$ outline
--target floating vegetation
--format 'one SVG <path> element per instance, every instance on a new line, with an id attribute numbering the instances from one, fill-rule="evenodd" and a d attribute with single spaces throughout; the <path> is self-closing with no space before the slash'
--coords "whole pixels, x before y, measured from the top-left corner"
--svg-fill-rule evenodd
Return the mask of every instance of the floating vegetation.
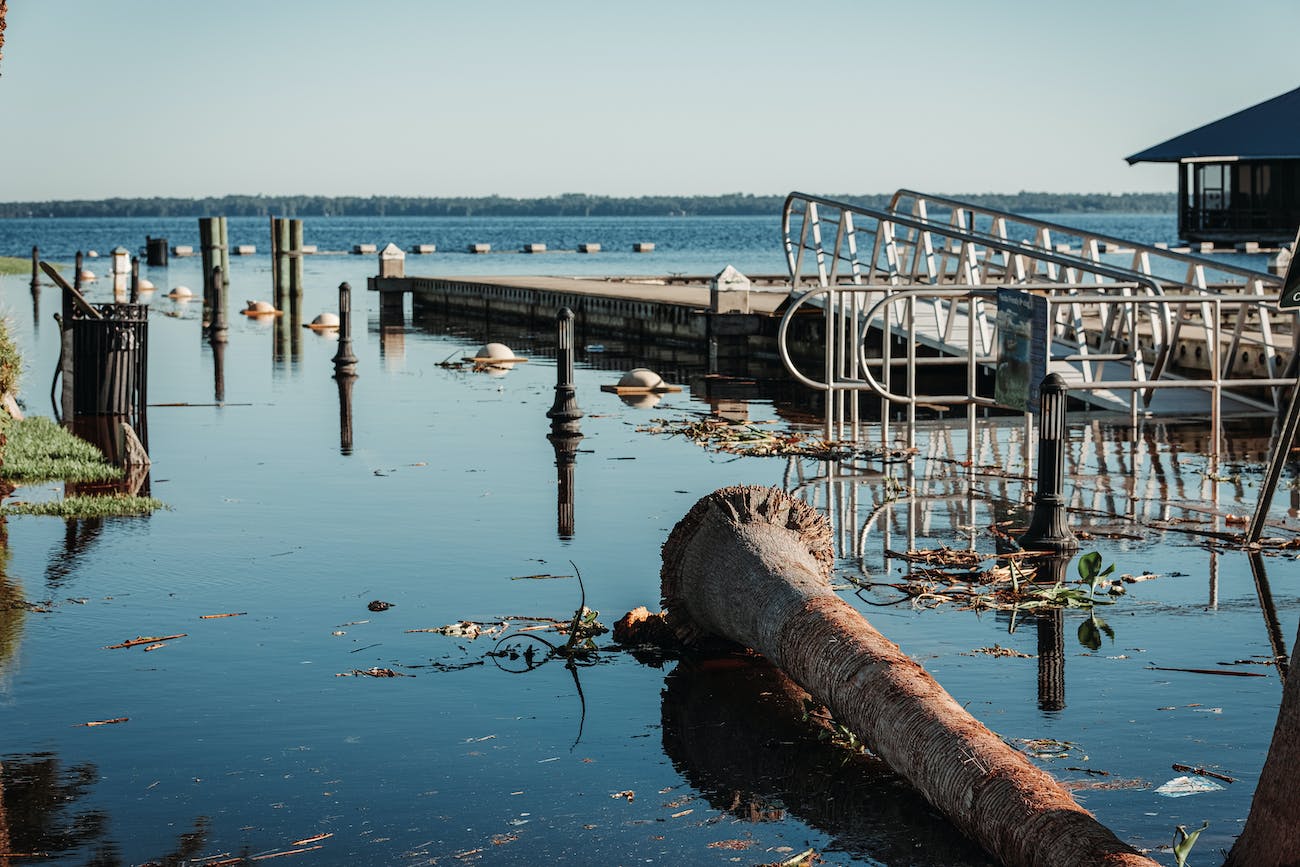
<path id="1" fill-rule="evenodd" d="M 710 416 L 696 419 L 653 419 L 651 424 L 637 428 L 638 432 L 672 436 L 684 436 L 702 447 L 722 452 L 748 456 L 796 456 L 824 460 L 844 460 L 854 458 L 899 456 L 908 452 L 888 452 L 855 444 L 829 442 L 810 433 L 784 432 L 767 427 L 778 422 L 740 422 Z"/>
<path id="2" fill-rule="evenodd" d="M 1077 568 L 1082 586 L 1066 584 L 1059 572 L 1045 567 L 1046 557 L 1022 553 L 987 555 L 971 550 L 964 551 L 941 547 L 933 550 L 887 551 L 889 557 L 924 566 L 913 570 L 907 581 L 891 582 L 870 581 L 848 574 L 841 577 L 860 590 L 893 589 L 902 595 L 893 604 L 910 600 L 914 606 L 936 607 L 947 603 L 971 610 L 1029 611 L 1046 607 L 1076 608 L 1090 610 L 1099 605 L 1113 604 L 1113 600 L 1105 597 L 1124 595 L 1123 581 L 1151 580 L 1154 575 L 1126 576 L 1113 580 L 1104 579 L 1114 571 L 1113 565 L 1102 568 L 1100 555 L 1092 552 L 1080 556 Z M 1104 621 L 1094 617 L 1088 623 L 1100 633 L 1111 634 Z M 980 565 L 991 560 L 995 564 L 982 570 Z M 1094 644 L 1091 633 L 1087 645 Z"/>
<path id="3" fill-rule="evenodd" d="M 151 497 L 119 495 L 86 496 L 78 495 L 57 500 L 40 502 L 15 502 L 0 506 L 0 516 L 30 515 L 69 518 L 91 518 L 143 516 L 168 507 L 163 502 Z"/>

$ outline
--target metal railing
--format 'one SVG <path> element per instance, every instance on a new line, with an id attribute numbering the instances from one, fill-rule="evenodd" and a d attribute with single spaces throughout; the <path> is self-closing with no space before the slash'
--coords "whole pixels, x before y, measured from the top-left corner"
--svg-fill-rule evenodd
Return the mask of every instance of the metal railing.
<path id="1" fill-rule="evenodd" d="M 903 404 L 913 429 L 918 405 L 967 406 L 968 425 L 973 431 L 976 408 L 994 404 L 978 391 L 979 368 L 998 363 L 998 340 L 993 288 L 1012 286 L 1048 297 L 1053 364 L 1072 366 L 1071 388 L 1095 393 L 1127 391 L 1129 415 L 1136 425 L 1139 402 L 1148 410 L 1160 389 L 1197 389 L 1209 392 L 1208 411 L 1216 431 L 1223 411 L 1224 391 L 1232 390 L 1236 408 L 1272 409 L 1286 380 L 1278 378 L 1277 324 L 1269 311 L 1281 282 L 1267 274 L 950 200 L 900 190 L 893 203 L 911 211 L 874 209 L 792 192 L 782 213 L 785 244 L 793 290 L 780 330 L 779 351 L 789 372 L 807 386 L 826 392 L 826 437 L 832 439 L 859 438 L 859 392 L 881 397 L 881 437 L 888 441 L 889 404 Z M 825 328 L 822 379 L 803 373 L 793 360 L 788 343 L 789 325 L 797 313 L 820 306 Z M 920 395 L 915 384 L 919 366 L 964 364 L 965 394 Z M 1168 369 L 1190 342 L 1209 364 L 1208 375 L 1192 379 L 1172 377 Z M 1242 346 L 1258 346 L 1262 376 L 1240 377 Z M 1262 402 L 1242 394 L 1242 389 L 1273 389 L 1273 400 Z M 936 204 L 950 211 L 948 223 L 929 219 L 930 206 Z M 1125 267 L 1109 261 L 1121 247 L 1133 260 Z M 872 330 L 882 335 L 874 357 L 867 351 Z M 894 339 L 903 341 L 902 359 L 894 359 Z M 894 388 L 896 366 L 905 380 L 901 390 Z M 928 358 L 917 352 L 926 343 L 935 352 Z"/>

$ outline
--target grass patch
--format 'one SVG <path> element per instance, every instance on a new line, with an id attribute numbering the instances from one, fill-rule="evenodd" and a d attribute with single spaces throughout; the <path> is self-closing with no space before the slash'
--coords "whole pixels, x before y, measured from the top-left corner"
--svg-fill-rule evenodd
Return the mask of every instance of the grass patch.
<path id="1" fill-rule="evenodd" d="M 17 503 L 0 506 L 0 516 L 22 515 L 55 516 L 65 518 L 97 518 L 148 515 L 155 511 L 166 508 L 165 504 L 155 498 L 123 495 L 108 495 L 104 496 L 70 496 L 60 500 L 34 503 Z"/>
<path id="2" fill-rule="evenodd" d="M 10 393 L 16 395 L 21 367 L 21 358 L 16 345 L 11 338 L 8 320 L 0 319 L 0 394 Z"/>
<path id="3" fill-rule="evenodd" d="M 25 274 L 31 274 L 32 264 L 30 258 L 24 258 L 4 256 L 0 256 L 0 275 Z"/>
<path id="4" fill-rule="evenodd" d="M 0 469 L 0 477 L 14 484 L 55 481 L 98 482 L 120 479 L 123 474 L 121 469 L 106 462 L 101 452 L 92 445 L 72 435 L 49 418 L 32 416 L 20 421 L 9 420 L 0 425 L 0 430 L 7 440 Z"/>

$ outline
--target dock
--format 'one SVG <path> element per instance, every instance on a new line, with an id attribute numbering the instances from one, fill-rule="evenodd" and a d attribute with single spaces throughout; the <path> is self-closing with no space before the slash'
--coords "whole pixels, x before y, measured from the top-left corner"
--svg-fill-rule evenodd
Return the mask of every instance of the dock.
<path id="1" fill-rule="evenodd" d="M 430 308 L 519 322 L 553 323 L 556 311 L 565 306 L 574 311 L 579 332 L 659 340 L 684 344 L 704 342 L 717 337 L 773 337 L 780 312 L 789 297 L 789 286 L 778 278 L 758 278 L 748 295 L 748 312 L 717 312 L 709 277 L 602 277 L 592 278 L 537 276 L 377 276 L 368 280 L 368 288 L 381 294 L 381 319 L 400 315 L 405 295 L 411 295 L 413 311 Z"/>

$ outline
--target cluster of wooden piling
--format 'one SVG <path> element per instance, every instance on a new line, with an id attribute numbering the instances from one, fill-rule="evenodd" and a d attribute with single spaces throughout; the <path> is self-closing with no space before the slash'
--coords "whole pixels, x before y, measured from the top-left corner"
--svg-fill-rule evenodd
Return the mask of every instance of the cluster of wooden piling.
<path id="1" fill-rule="evenodd" d="M 270 217 L 271 253 L 273 262 L 272 275 L 274 303 L 277 310 L 285 310 L 301 302 L 303 290 L 303 268 L 304 244 L 303 221 L 299 219 Z"/>

